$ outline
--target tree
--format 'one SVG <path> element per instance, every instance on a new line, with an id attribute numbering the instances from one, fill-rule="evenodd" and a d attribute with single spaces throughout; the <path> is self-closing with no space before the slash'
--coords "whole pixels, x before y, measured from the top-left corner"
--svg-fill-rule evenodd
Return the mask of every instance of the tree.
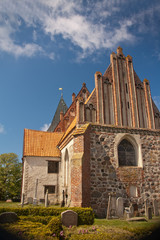
<path id="1" fill-rule="evenodd" d="M 14 201 L 20 200 L 21 189 L 22 171 L 22 164 L 19 162 L 18 157 L 15 153 L 6 153 L 0 155 L 0 200 L 12 199 Z"/>

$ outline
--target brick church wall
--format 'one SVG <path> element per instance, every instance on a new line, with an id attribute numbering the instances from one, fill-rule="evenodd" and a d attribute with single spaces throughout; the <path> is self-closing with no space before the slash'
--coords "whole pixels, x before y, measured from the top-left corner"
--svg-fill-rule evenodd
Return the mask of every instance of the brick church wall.
<path id="1" fill-rule="evenodd" d="M 126 207 L 130 202 L 137 203 L 140 211 L 143 213 L 144 211 L 144 202 L 147 197 L 152 202 L 155 198 L 160 201 L 160 184 L 159 186 L 160 178 L 160 131 L 141 130 L 128 128 L 113 127 L 109 127 L 97 125 L 92 125 L 90 135 L 90 174 L 91 184 L 90 188 L 91 200 L 91 206 L 95 212 L 98 217 L 106 217 L 108 201 L 108 193 L 115 192 L 117 197 L 123 197 L 125 202 Z M 124 133 L 140 137 L 141 152 L 142 156 L 142 166 L 129 167 L 120 167 L 117 165 L 118 161 L 116 151 L 115 153 L 116 136 L 120 133 Z M 137 196 L 133 198 L 130 194 L 130 187 L 134 185 L 137 189 Z"/>

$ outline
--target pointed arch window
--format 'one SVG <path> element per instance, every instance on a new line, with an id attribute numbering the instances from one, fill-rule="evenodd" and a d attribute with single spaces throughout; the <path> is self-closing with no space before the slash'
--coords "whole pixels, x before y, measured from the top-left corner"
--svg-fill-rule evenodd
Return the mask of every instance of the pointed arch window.
<path id="1" fill-rule="evenodd" d="M 69 176 L 69 157 L 68 150 L 67 149 L 65 153 L 65 157 L 64 161 L 65 159 L 64 164 L 64 186 L 68 186 Z"/>
<path id="2" fill-rule="evenodd" d="M 136 152 L 134 147 L 127 139 L 123 139 L 118 146 L 118 154 L 119 166 L 137 166 L 136 156 Z"/>

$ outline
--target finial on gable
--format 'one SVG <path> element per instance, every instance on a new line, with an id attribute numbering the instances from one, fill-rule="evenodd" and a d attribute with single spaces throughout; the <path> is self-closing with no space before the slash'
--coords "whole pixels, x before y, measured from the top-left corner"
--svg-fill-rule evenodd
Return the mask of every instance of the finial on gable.
<path id="1" fill-rule="evenodd" d="M 119 46 L 117 49 L 117 54 L 124 56 L 123 55 L 123 49 Z"/>

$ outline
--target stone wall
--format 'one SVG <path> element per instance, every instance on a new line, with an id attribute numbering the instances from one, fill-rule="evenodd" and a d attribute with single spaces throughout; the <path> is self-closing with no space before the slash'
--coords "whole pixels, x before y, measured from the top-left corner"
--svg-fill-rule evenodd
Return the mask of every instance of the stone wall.
<path id="1" fill-rule="evenodd" d="M 144 213 L 144 202 L 147 197 L 152 202 L 154 198 L 160 201 L 160 135 L 160 131 L 153 131 L 142 129 L 141 130 L 128 128 L 116 127 L 103 126 L 97 125 L 92 125 L 90 135 L 90 158 L 91 198 L 91 206 L 99 217 L 106 217 L 108 201 L 108 194 L 112 192 L 116 192 L 116 197 L 123 197 L 126 206 L 129 205 L 129 202 L 137 203 L 141 212 Z M 123 133 L 123 139 L 125 136 L 134 136 L 135 140 L 137 143 L 137 158 L 142 158 L 142 164 L 135 167 L 129 166 L 123 167 L 119 167 L 117 163 L 118 159 L 117 153 L 115 149 L 116 141 L 116 136 Z M 136 188 L 136 195 L 132 197 L 132 189 Z M 137 142 L 135 135 L 140 140 Z"/>

